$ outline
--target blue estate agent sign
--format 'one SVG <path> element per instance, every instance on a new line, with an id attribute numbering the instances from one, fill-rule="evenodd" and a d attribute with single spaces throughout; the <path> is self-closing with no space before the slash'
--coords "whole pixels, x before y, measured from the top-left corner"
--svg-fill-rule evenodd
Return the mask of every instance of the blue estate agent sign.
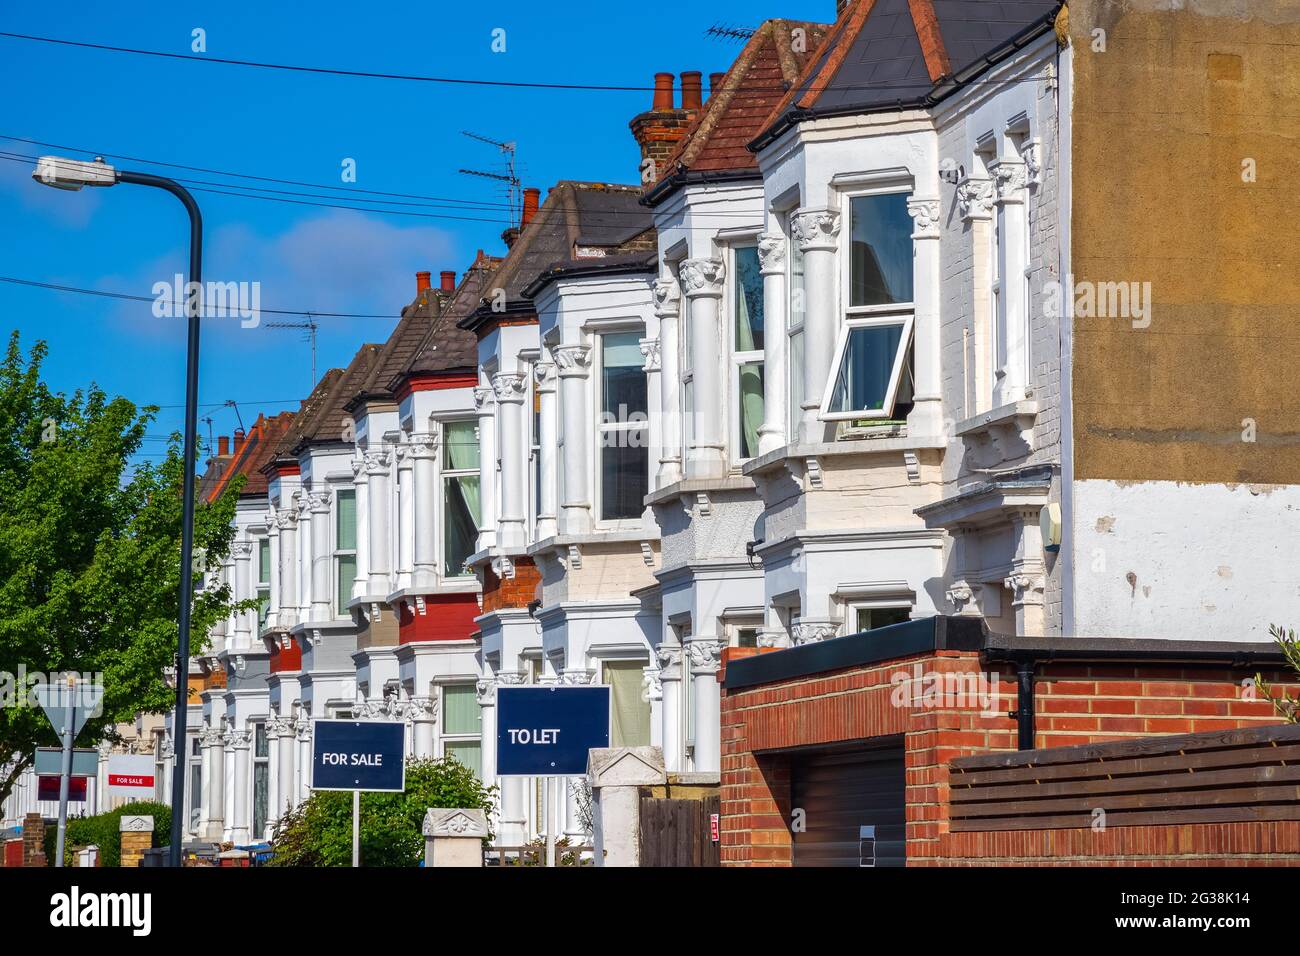
<path id="1" fill-rule="evenodd" d="M 313 743 L 312 788 L 316 790 L 346 790 L 400 792 L 404 790 L 404 724 L 395 722 L 337 720 L 318 719 L 313 721 Z"/>
<path id="2" fill-rule="evenodd" d="M 502 686 L 497 689 L 497 775 L 502 776 L 565 776 L 586 774 L 589 749 L 609 747 L 610 691 L 609 686 Z"/>

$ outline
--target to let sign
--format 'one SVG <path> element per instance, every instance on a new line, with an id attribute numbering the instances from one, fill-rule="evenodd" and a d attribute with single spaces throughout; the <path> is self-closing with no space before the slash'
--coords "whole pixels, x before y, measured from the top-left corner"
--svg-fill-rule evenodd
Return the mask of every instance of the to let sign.
<path id="1" fill-rule="evenodd" d="M 583 686 L 547 685 L 543 686 L 502 686 L 497 689 L 497 772 L 499 776 L 569 776 L 586 774 L 589 749 L 609 747 L 610 707 L 610 688 L 606 686 Z"/>
<path id="2" fill-rule="evenodd" d="M 108 792 L 110 796 L 153 798 L 155 792 L 155 771 L 154 758 L 148 755 L 109 754 L 107 774 Z"/>
<path id="3" fill-rule="evenodd" d="M 312 788 L 316 790 L 399 792 L 404 791 L 404 724 L 397 722 L 336 720 L 318 719 L 313 722 L 313 747 Z"/>

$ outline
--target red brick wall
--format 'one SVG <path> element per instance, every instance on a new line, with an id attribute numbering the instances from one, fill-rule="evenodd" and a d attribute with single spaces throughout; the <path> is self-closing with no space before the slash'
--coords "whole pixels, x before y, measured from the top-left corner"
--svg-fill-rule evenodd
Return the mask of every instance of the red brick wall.
<path id="1" fill-rule="evenodd" d="M 526 608 L 528 604 L 540 597 L 540 572 L 530 558 L 521 557 L 514 560 L 515 575 L 511 578 L 499 578 L 489 566 L 483 569 L 483 614 L 504 609 Z"/>
<path id="2" fill-rule="evenodd" d="M 1017 748 L 1016 721 L 1007 714 L 1015 709 L 1016 681 L 1010 668 L 997 668 L 999 704 L 986 716 L 976 704 L 940 700 L 936 706 L 895 706 L 895 675 L 920 671 L 942 674 L 984 672 L 978 653 L 945 651 L 728 692 L 724 687 L 721 711 L 722 857 L 723 865 L 789 865 L 791 861 L 789 756 L 754 752 L 902 735 L 905 743 L 908 865 L 917 865 L 966 854 L 948 843 L 948 763 L 955 757 Z M 1233 728 L 1278 721 L 1269 703 L 1242 699 L 1241 682 L 1253 672 L 1219 667 L 1184 666 L 1160 667 L 1137 664 L 1052 664 L 1041 667 L 1035 687 L 1037 747 L 1048 747 L 1107 740 Z M 1197 837 L 1210 842 L 1229 838 L 1227 829 L 1220 836 Z M 1282 684 L 1285 674 L 1264 674 Z"/>
<path id="3" fill-rule="evenodd" d="M 399 614 L 399 644 L 421 642 L 469 639 L 477 629 L 473 619 L 480 613 L 477 596 L 472 593 L 431 595 L 425 598 L 425 614 L 418 613 L 412 601 L 404 604 Z"/>

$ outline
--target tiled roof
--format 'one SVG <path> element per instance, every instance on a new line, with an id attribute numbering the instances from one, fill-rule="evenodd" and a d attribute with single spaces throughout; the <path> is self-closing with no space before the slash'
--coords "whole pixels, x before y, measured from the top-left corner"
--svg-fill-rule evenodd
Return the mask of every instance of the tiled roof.
<path id="1" fill-rule="evenodd" d="M 303 401 L 285 435 L 276 448 L 273 460 L 293 459 L 304 446 L 318 442 L 343 442 L 343 423 L 352 419 L 346 408 L 347 403 L 364 385 L 380 353 L 381 346 L 367 343 L 359 349 L 346 369 L 331 369 L 326 372 L 308 398 Z"/>
<path id="2" fill-rule="evenodd" d="M 260 416 L 229 456 L 211 459 L 207 469 L 199 480 L 198 497 L 205 502 L 215 500 L 234 477 L 244 475 L 246 480 L 240 492 L 240 497 L 261 497 L 267 493 L 267 479 L 262 469 L 272 459 L 276 449 L 290 428 L 295 416 L 293 412 L 283 412 L 272 417 Z"/>
<path id="3" fill-rule="evenodd" d="M 525 227 L 485 288 L 475 309 L 459 324 L 462 329 L 474 329 L 500 311 L 492 309 L 496 289 L 504 290 L 505 312 L 532 313 L 532 304 L 522 293 L 536 277 L 555 263 L 567 261 L 581 255 L 610 255 L 653 248 L 653 226 L 650 212 L 639 203 L 641 193 L 638 187 L 612 184 L 563 181 L 552 188 L 529 224 Z"/>
<path id="4" fill-rule="evenodd" d="M 473 334 L 457 326 L 479 305 L 494 272 L 501 264 L 501 258 L 488 256 L 479 250 L 475 260 L 464 274 L 456 290 L 431 320 L 423 336 L 416 346 L 409 360 L 396 377 L 389 382 L 390 389 L 395 391 L 402 380 L 412 374 L 425 374 L 477 368 L 477 341 Z M 410 307 L 429 308 L 418 301 Z"/>
<path id="5" fill-rule="evenodd" d="M 774 19 L 763 22 L 750 38 L 718 86 L 712 90 L 704 108 L 689 128 L 666 164 L 668 173 L 757 171 L 756 157 L 746 146 L 762 129 L 773 109 L 797 80 L 829 28 L 826 24 Z M 649 201 L 653 202 L 668 192 L 669 177 L 664 176 L 665 189 L 651 191 Z"/>
<path id="6" fill-rule="evenodd" d="M 850 0 L 793 88 L 782 98 L 764 124 L 765 130 L 754 143 L 764 143 L 774 131 L 804 116 L 905 107 L 925 102 L 941 79 L 964 76 L 980 69 L 981 60 L 1036 23 L 1049 21 L 1061 4 L 1058 0 Z"/>

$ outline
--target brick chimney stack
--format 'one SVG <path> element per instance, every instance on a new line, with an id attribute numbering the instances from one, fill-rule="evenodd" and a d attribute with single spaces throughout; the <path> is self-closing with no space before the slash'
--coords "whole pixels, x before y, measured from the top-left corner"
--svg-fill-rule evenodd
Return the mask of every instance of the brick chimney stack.
<path id="1" fill-rule="evenodd" d="M 523 190 L 523 199 L 521 219 L 522 226 L 526 227 L 532 220 L 538 211 L 540 199 L 540 190 L 535 187 L 528 187 Z"/>
<path id="2" fill-rule="evenodd" d="M 674 107 L 673 73 L 656 73 L 651 109 L 631 119 L 629 127 L 641 150 L 641 182 L 648 186 L 668 172 L 664 167 L 676 145 L 683 137 L 689 124 L 700 109 L 700 72 L 682 73 L 682 103 L 680 107 Z"/>
<path id="3" fill-rule="evenodd" d="M 224 457 L 228 456 L 230 452 L 228 436 L 223 435 L 218 437 L 218 457 Z"/>

